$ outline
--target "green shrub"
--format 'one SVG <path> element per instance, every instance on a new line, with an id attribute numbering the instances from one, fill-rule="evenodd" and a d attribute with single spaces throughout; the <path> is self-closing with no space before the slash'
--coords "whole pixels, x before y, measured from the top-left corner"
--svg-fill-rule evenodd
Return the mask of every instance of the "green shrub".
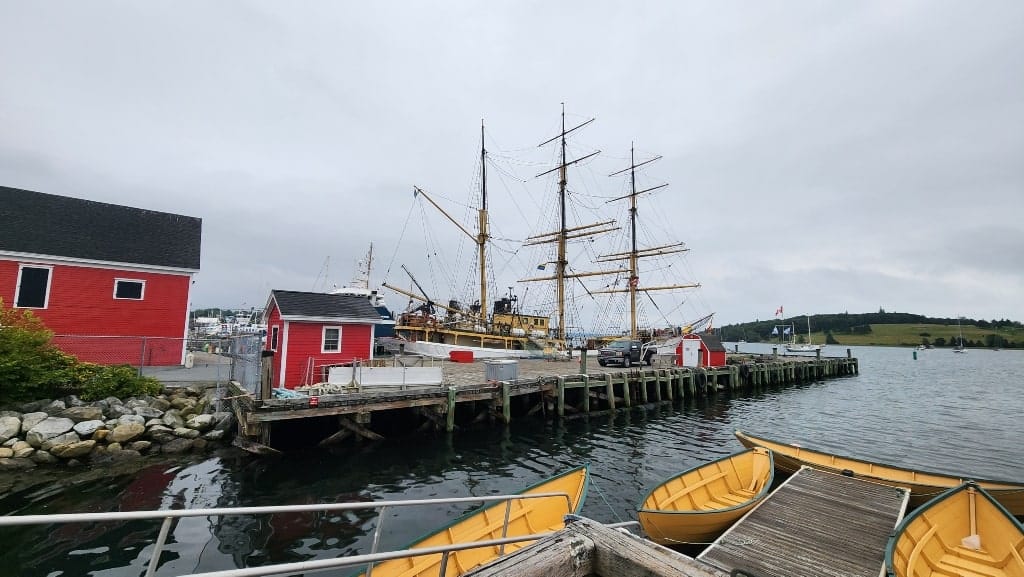
<path id="1" fill-rule="evenodd" d="M 136 368 L 129 365 L 103 366 L 80 362 L 77 368 L 79 381 L 76 388 L 80 397 L 86 401 L 93 401 L 112 396 L 119 398 L 143 395 L 158 395 L 162 389 L 162 385 L 155 378 L 144 376 L 139 376 Z"/>
<path id="2" fill-rule="evenodd" d="M 74 359 L 63 353 L 49 342 L 53 335 L 38 318 L 30 310 L 5 309 L 0 298 L 0 398 L 8 400 L 23 400 L 47 398 L 52 394 L 55 374 L 61 372 Z"/>
<path id="3" fill-rule="evenodd" d="M 139 376 L 136 369 L 128 365 L 105 366 L 81 362 L 76 358 L 61 351 L 51 343 L 52 333 L 30 310 L 4 308 L 0 298 L 0 401 L 19 401 L 43 399 L 75 394 L 88 401 L 96 400 L 111 396 L 122 398 L 145 394 L 158 395 L 162 388 L 157 379 Z"/>

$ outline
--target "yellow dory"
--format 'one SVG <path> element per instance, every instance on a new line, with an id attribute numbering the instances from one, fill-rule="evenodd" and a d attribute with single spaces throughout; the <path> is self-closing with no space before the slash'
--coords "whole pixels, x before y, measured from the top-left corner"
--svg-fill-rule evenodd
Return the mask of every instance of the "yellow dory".
<path id="1" fill-rule="evenodd" d="M 648 538 L 660 544 L 669 545 L 692 543 L 710 543 L 736 521 L 766 497 L 774 479 L 772 451 L 761 448 L 754 448 L 733 454 L 683 472 L 667 480 L 652 490 L 639 506 L 638 518 Z"/>
<path id="2" fill-rule="evenodd" d="M 544 533 L 564 529 L 564 515 L 578 513 L 584 501 L 589 483 L 588 467 L 584 465 L 548 479 L 517 493 L 524 496 L 552 493 L 559 496 L 513 499 L 509 508 L 506 501 L 495 502 L 475 510 L 457 519 L 450 524 L 406 547 L 410 549 L 436 547 Z M 532 544 L 533 540 L 522 542 L 460 550 L 449 553 L 443 575 L 440 571 L 443 555 L 439 553 L 390 560 L 374 564 L 371 572 L 373 577 L 456 577 L 500 557 Z M 507 529 L 505 522 L 507 512 L 508 516 Z"/>
<path id="3" fill-rule="evenodd" d="M 745 447 L 763 447 L 773 451 L 776 467 L 783 472 L 792 473 L 804 466 L 910 490 L 910 508 L 920 506 L 941 492 L 957 487 L 970 479 L 946 474 L 926 472 L 831 454 L 753 436 L 737 430 L 734 435 Z M 978 486 L 984 489 L 1013 515 L 1024 516 L 1024 484 L 1016 482 L 974 479 Z"/>
<path id="4" fill-rule="evenodd" d="M 886 547 L 886 569 L 890 577 L 932 577 L 941 576 L 976 577 L 1024 577 L 1024 527 L 985 491 L 973 482 L 967 482 L 938 496 L 911 513 L 897 528 Z"/>

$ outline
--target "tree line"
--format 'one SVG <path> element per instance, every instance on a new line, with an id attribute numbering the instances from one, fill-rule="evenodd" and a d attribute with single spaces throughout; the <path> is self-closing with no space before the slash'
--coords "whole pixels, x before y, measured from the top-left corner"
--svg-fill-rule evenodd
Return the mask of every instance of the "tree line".
<path id="1" fill-rule="evenodd" d="M 873 325 L 911 325 L 916 324 L 957 325 L 958 319 L 949 317 L 935 317 L 906 313 L 891 313 L 881 309 L 876 313 L 848 313 L 809 315 L 814 332 L 824 332 L 827 344 L 838 344 L 834 335 L 858 335 L 871 334 Z M 722 341 L 737 341 L 760 342 L 778 338 L 778 333 L 772 334 L 776 327 L 791 326 L 800 342 L 801 326 L 806 327 L 807 319 L 804 315 L 782 319 L 759 320 L 752 322 L 726 325 L 719 328 Z M 975 327 L 979 329 L 999 331 L 1014 331 L 1024 329 L 1024 323 L 1007 319 L 991 320 L 964 318 L 958 320 L 961 324 Z M 1024 347 L 1024 342 L 1011 341 L 1002 335 L 993 333 L 976 340 L 964 339 L 964 345 L 968 347 L 1007 348 Z M 920 344 L 942 347 L 957 345 L 957 338 L 947 339 L 940 336 L 932 339 L 930 334 L 923 332 L 916 335 Z"/>

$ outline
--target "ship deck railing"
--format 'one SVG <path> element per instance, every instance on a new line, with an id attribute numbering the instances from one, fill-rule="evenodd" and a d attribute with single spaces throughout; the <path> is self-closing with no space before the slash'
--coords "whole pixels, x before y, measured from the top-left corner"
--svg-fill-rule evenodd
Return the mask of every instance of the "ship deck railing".
<path id="1" fill-rule="evenodd" d="M 426 499 L 272 506 L 183 509 L 112 512 L 0 516 L 0 527 L 60 525 L 78 523 L 110 523 L 147 520 L 162 521 L 145 574 L 146 577 L 153 577 L 158 569 L 160 556 L 175 520 L 190 517 L 214 517 L 287 513 L 343 511 L 377 509 L 377 520 L 370 553 L 329 559 L 323 559 L 189 574 L 181 577 L 257 577 L 316 571 L 366 565 L 365 577 L 372 577 L 373 564 L 389 560 L 436 554 L 442 554 L 439 577 L 443 577 L 449 555 L 455 551 L 497 546 L 503 556 L 505 545 L 527 541 L 535 541 L 554 532 L 506 537 L 512 502 L 529 499 L 560 497 L 566 499 L 567 512 L 571 512 L 571 497 L 563 492 Z M 505 514 L 501 538 L 429 547 L 378 552 L 384 514 L 390 508 L 417 506 L 480 503 L 505 502 Z M 636 521 L 606 525 L 612 527 L 635 525 Z"/>

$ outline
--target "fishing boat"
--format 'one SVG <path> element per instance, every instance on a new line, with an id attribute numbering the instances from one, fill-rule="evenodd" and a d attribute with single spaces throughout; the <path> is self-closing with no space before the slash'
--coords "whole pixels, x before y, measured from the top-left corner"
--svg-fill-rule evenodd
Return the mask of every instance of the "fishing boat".
<path id="1" fill-rule="evenodd" d="M 589 483 L 589 468 L 585 465 L 552 477 L 519 492 L 524 498 L 491 504 L 472 511 L 449 524 L 409 545 L 406 549 L 414 550 L 536 534 L 563 529 L 565 515 L 578 513 L 585 499 Z M 446 559 L 439 553 L 395 559 L 373 564 L 369 572 L 375 577 L 456 577 L 493 560 L 529 545 L 535 541 L 523 541 L 501 545 L 492 545 L 450 552 Z"/>
<path id="2" fill-rule="evenodd" d="M 890 577 L 960 576 L 965 577 L 1024 577 L 1024 527 L 986 491 L 975 483 L 969 481 L 941 494 L 914 511 L 902 521 L 888 541 L 885 556 L 886 571 Z"/>
<path id="3" fill-rule="evenodd" d="M 784 472 L 792 473 L 805 466 L 846 475 L 892 486 L 905 488 L 911 490 L 910 507 L 916 507 L 922 505 L 937 494 L 965 483 L 968 477 L 921 471 L 827 453 L 754 436 L 738 430 L 734 434 L 746 448 L 763 447 L 773 451 L 775 467 Z M 973 479 L 1013 515 L 1024 516 L 1024 483 L 1008 481 Z"/>
<path id="4" fill-rule="evenodd" d="M 814 352 L 822 350 L 825 346 L 824 344 L 814 344 L 811 338 L 811 332 L 809 316 L 807 316 L 807 343 L 797 343 L 796 338 L 795 331 L 792 332 L 793 336 L 791 342 L 785 345 L 786 350 L 790 352 Z"/>
<path id="5" fill-rule="evenodd" d="M 662 545 L 695 544 L 710 543 L 737 520 L 757 505 L 767 496 L 774 478 L 772 451 L 758 447 L 738 452 L 680 473 L 651 490 L 638 508 L 638 519 L 648 538 Z"/>

